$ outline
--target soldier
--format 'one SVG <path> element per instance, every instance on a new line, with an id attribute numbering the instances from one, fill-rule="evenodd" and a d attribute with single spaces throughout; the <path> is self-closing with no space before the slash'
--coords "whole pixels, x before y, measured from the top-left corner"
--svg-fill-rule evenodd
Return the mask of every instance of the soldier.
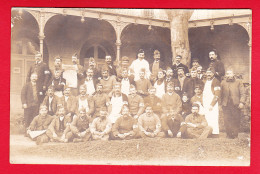
<path id="1" fill-rule="evenodd" d="M 93 71 L 93 77 L 94 79 L 98 79 L 101 78 L 102 75 L 101 74 L 99 70 L 97 69 L 95 59 L 92 57 L 89 58 L 88 66 L 85 68 L 90 69 L 94 70 Z"/>
<path id="2" fill-rule="evenodd" d="M 184 73 L 185 73 L 185 71 L 183 67 L 179 67 L 177 71 L 178 74 L 178 78 L 174 81 L 175 83 L 175 89 L 176 93 L 178 93 L 181 98 L 184 92 L 186 92 L 187 93 L 189 98 L 191 98 L 193 95 L 193 89 L 190 78 L 187 78 Z"/>
<path id="3" fill-rule="evenodd" d="M 84 85 L 85 84 L 87 88 L 87 94 L 91 96 L 94 95 L 95 91 L 96 93 L 96 86 L 98 82 L 98 79 L 97 79 L 93 77 L 94 73 L 93 69 L 87 69 L 87 73 L 86 71 L 87 77 L 85 79 Z"/>
<path id="4" fill-rule="evenodd" d="M 161 119 L 162 123 L 162 129 L 166 136 L 167 137 L 176 137 L 177 133 L 178 133 L 182 123 L 184 122 L 184 120 L 180 114 L 175 113 L 175 110 L 172 108 L 171 107 L 167 113 L 168 114 L 164 114 Z"/>
<path id="5" fill-rule="evenodd" d="M 129 109 L 128 105 L 125 104 L 122 106 L 121 115 L 116 121 L 112 128 L 112 139 L 119 139 L 119 140 L 136 138 L 137 136 L 138 127 L 136 123 L 136 121 L 131 115 L 129 111 Z"/>
<path id="6" fill-rule="evenodd" d="M 205 117 L 209 126 L 213 129 L 212 133 L 215 138 L 219 137 L 219 110 L 218 103 L 221 92 L 220 81 L 216 78 L 215 77 L 215 72 L 214 68 L 210 67 L 212 68 L 208 68 L 207 73 L 206 71 L 207 76 L 207 80 L 205 83 L 203 93 L 203 104 L 205 112 Z"/>
<path id="7" fill-rule="evenodd" d="M 68 141 L 78 142 L 88 141 L 90 139 L 91 135 L 89 125 L 90 121 L 87 116 L 86 114 L 86 110 L 84 109 L 80 109 L 77 116 L 74 117 L 72 123 L 68 126 L 70 127 L 70 131 L 65 135 L 67 137 Z"/>
<path id="8" fill-rule="evenodd" d="M 30 78 L 33 73 L 36 73 L 38 78 L 37 77 L 37 81 L 38 97 L 39 103 L 42 103 L 43 100 L 45 95 L 51 75 L 48 65 L 42 61 L 42 54 L 39 52 L 38 51 L 35 55 L 35 64 L 32 65 L 29 70 L 27 76 L 27 82 L 30 82 Z"/>
<path id="9" fill-rule="evenodd" d="M 139 74 L 140 78 L 140 79 L 135 82 L 138 95 L 142 96 L 143 97 L 147 96 L 149 94 L 148 91 L 148 90 L 152 85 L 149 79 L 145 79 L 144 76 L 145 78 L 145 69 L 141 69 Z"/>
<path id="10" fill-rule="evenodd" d="M 194 93 L 195 89 L 195 86 L 200 85 L 200 86 L 204 86 L 204 84 L 202 80 L 197 77 L 197 69 L 193 67 L 193 68 L 190 69 L 191 76 L 190 81 L 190 91 L 187 91 L 190 93 L 189 96 L 191 98 L 194 96 L 195 92 Z"/>
<path id="11" fill-rule="evenodd" d="M 22 106 L 24 110 L 24 116 L 25 128 L 27 128 L 28 127 L 35 116 L 38 115 L 39 103 L 38 95 L 37 95 L 39 92 L 37 83 L 38 83 L 37 79 L 38 77 L 36 73 L 32 73 L 31 75 L 30 82 L 27 82 L 23 87 L 21 92 L 21 96 Z"/>
<path id="12" fill-rule="evenodd" d="M 109 135 L 111 131 L 112 125 L 110 121 L 107 116 L 108 115 L 107 110 L 105 107 L 102 107 L 100 110 L 100 116 L 94 119 L 90 127 L 90 130 L 92 135 L 92 139 L 95 140 L 105 140 L 105 141 L 109 140 Z"/>
<path id="13" fill-rule="evenodd" d="M 42 103 L 42 104 L 47 106 L 48 108 L 48 114 L 53 116 L 56 112 L 58 103 L 58 97 L 54 95 L 54 90 L 53 86 L 49 86 L 48 89 L 47 93 L 45 94 L 47 94 Z"/>
<path id="14" fill-rule="evenodd" d="M 225 74 L 225 70 L 224 65 L 220 60 L 219 58 L 220 58 L 216 50 L 213 50 L 209 52 L 209 57 L 211 62 L 210 63 L 209 67 L 213 67 L 215 70 L 215 74 L 214 74 L 217 79 L 221 82 L 222 78 Z"/>
<path id="15" fill-rule="evenodd" d="M 80 95 L 76 97 L 75 104 L 76 102 L 76 113 L 83 108 L 84 109 L 86 110 L 86 114 L 89 120 L 90 120 L 94 119 L 92 118 L 94 114 L 95 109 L 94 106 L 94 102 L 92 96 L 90 96 L 87 94 L 87 90 L 86 85 L 81 85 L 79 91 L 80 89 Z"/>
<path id="16" fill-rule="evenodd" d="M 155 97 L 156 89 L 156 88 L 152 86 L 148 89 L 149 95 L 144 98 L 144 103 L 145 105 L 150 104 L 152 107 L 153 112 L 160 117 L 162 113 L 162 110 L 161 99 L 156 96 Z"/>
<path id="17" fill-rule="evenodd" d="M 212 130 L 213 129 L 209 126 L 208 125 L 206 120 L 204 116 L 199 114 L 199 105 L 195 103 L 192 106 L 192 113 L 186 117 L 185 122 L 186 123 L 182 124 L 180 131 L 177 135 L 177 137 L 188 138 L 192 138 L 205 139 L 211 134 Z"/>
<path id="18" fill-rule="evenodd" d="M 143 49 L 140 49 L 137 54 L 137 59 L 133 61 L 130 67 L 130 71 L 133 71 L 134 73 L 134 79 L 135 81 L 139 80 L 139 74 L 142 68 L 146 69 L 145 70 L 145 77 L 146 79 L 150 79 L 151 71 L 150 73 L 149 65 L 148 61 L 143 58 L 145 58 L 145 54 Z"/>
<path id="19" fill-rule="evenodd" d="M 151 65 L 150 63 L 150 70 L 152 74 L 151 73 L 151 78 L 150 78 L 153 83 L 157 80 L 157 76 L 159 69 L 165 69 L 165 65 L 164 64 L 160 59 L 161 57 L 160 52 L 159 50 L 155 50 L 154 53 L 154 61 Z"/>
<path id="20" fill-rule="evenodd" d="M 196 69 L 200 66 L 201 66 L 199 63 L 199 59 L 197 58 L 193 58 L 192 61 L 192 69 L 194 67 Z"/>
<path id="21" fill-rule="evenodd" d="M 28 135 L 36 133 L 38 131 L 46 131 L 51 122 L 52 122 L 53 118 L 53 117 L 47 114 L 48 110 L 46 105 L 42 105 L 40 106 L 39 115 L 35 117 L 34 118 L 27 130 L 27 133 Z M 36 144 L 39 145 L 43 143 L 47 143 L 49 140 L 48 136 L 44 133 L 46 132 L 42 132 L 42 134 L 38 135 L 39 136 L 33 138 L 33 140 L 36 140 Z"/>
<path id="22" fill-rule="evenodd" d="M 97 89 L 95 95 L 93 97 L 95 112 L 93 119 L 97 117 L 99 115 L 100 111 L 101 108 L 104 107 L 108 107 L 110 104 L 110 100 L 109 96 L 105 93 L 103 92 L 103 88 L 102 84 L 98 83 L 96 89 Z"/>
<path id="23" fill-rule="evenodd" d="M 129 76 L 128 71 L 126 68 L 122 70 L 121 73 L 121 78 L 118 78 L 118 81 L 121 82 L 121 92 L 126 95 L 128 96 L 129 94 L 130 86 L 131 84 L 135 84 L 134 80 L 132 76 Z"/>
<path id="24" fill-rule="evenodd" d="M 166 87 L 165 74 L 163 70 L 161 69 L 158 70 L 158 76 L 157 74 L 158 79 L 157 80 L 154 84 L 154 86 L 156 89 L 156 94 L 155 94 L 158 98 L 162 99 L 162 97 L 166 92 Z"/>
<path id="25" fill-rule="evenodd" d="M 188 67 L 185 65 L 181 63 L 182 56 L 181 55 L 177 55 L 175 59 L 175 64 L 172 65 L 171 68 L 173 71 L 174 78 L 177 78 L 178 77 L 178 73 L 177 72 L 178 68 L 182 67 L 184 71 L 184 75 L 186 75 L 189 71 L 188 72 Z M 173 61 L 174 63 L 174 60 Z"/>
<path id="26" fill-rule="evenodd" d="M 112 90 L 115 83 L 117 82 L 116 78 L 117 77 L 113 75 L 111 76 L 110 76 L 108 68 L 105 66 L 103 66 L 102 69 L 102 80 L 101 78 L 100 82 L 103 86 L 103 92 L 107 94 L 109 94 Z"/>
<path id="27" fill-rule="evenodd" d="M 65 135 L 68 133 L 69 129 L 69 125 L 71 121 L 71 117 L 65 115 L 65 110 L 63 106 L 61 106 L 57 109 L 57 113 L 56 115 L 53 119 L 46 132 L 46 134 L 50 139 L 51 142 L 55 141 L 62 142 L 68 142 L 68 137 Z"/>
<path id="28" fill-rule="evenodd" d="M 64 86 L 66 85 L 66 81 L 62 76 L 62 71 L 63 70 L 59 69 L 54 71 L 54 75 L 51 79 L 50 81 L 50 85 L 52 85 L 54 89 L 54 95 L 58 97 L 62 97 L 63 96 Z"/>
<path id="29" fill-rule="evenodd" d="M 241 81 L 237 79 L 235 79 L 233 71 L 230 67 L 226 72 L 226 79 L 222 81 L 221 86 L 221 102 L 224 116 L 224 120 L 225 128 L 227 135 L 227 137 L 232 139 L 238 137 L 239 127 L 240 129 L 241 110 L 244 106 L 246 97 L 245 98 L 245 93 L 243 85 Z"/>
<path id="30" fill-rule="evenodd" d="M 146 105 L 145 113 L 141 115 L 138 119 L 138 121 L 139 133 L 142 138 L 151 137 L 149 138 L 160 137 L 164 137 L 164 133 L 162 132 L 161 131 L 161 123 L 160 119 L 157 115 L 153 113 L 152 108 L 150 105 Z"/>
<path id="31" fill-rule="evenodd" d="M 120 81 L 121 78 L 122 80 L 122 72 L 125 68 L 127 71 L 128 75 L 130 78 L 134 78 L 134 75 L 131 75 L 131 73 L 129 67 L 130 66 L 129 63 L 129 58 L 127 56 L 123 56 L 121 61 L 121 65 L 118 66 L 116 70 L 117 72 L 118 81 Z"/>
<path id="32" fill-rule="evenodd" d="M 74 115 L 76 111 L 76 100 L 74 96 L 72 95 L 71 94 L 71 88 L 69 86 L 65 86 L 64 89 L 64 93 L 63 91 L 64 95 L 60 98 L 58 100 L 58 107 L 61 106 L 63 106 L 65 109 L 65 113 L 72 118 Z"/>
<path id="33" fill-rule="evenodd" d="M 111 55 L 107 55 L 106 57 L 105 55 L 105 64 L 108 68 L 108 71 L 110 75 L 111 75 L 117 76 L 116 68 L 113 64 Z"/>
<path id="34" fill-rule="evenodd" d="M 134 85 L 131 85 L 130 88 L 130 90 L 128 98 L 128 103 L 130 112 L 132 116 L 136 119 L 138 119 L 138 118 L 144 111 L 144 102 L 142 97 L 136 94 L 136 89 Z"/>

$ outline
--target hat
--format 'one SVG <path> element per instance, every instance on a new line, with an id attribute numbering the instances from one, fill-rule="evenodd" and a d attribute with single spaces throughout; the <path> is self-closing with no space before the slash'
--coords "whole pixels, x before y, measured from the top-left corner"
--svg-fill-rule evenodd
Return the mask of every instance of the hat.
<path id="1" fill-rule="evenodd" d="M 179 69 L 183 69 L 181 70 L 185 71 L 185 68 L 181 66 L 182 67 L 178 67 L 177 70 L 178 71 Z"/>
<path id="2" fill-rule="evenodd" d="M 196 107 L 200 108 L 199 103 L 198 105 L 195 101 L 192 105 L 192 107 Z"/>
<path id="3" fill-rule="evenodd" d="M 158 50 L 154 50 L 154 54 L 157 55 L 155 54 L 160 54 L 160 51 Z"/>
<path id="4" fill-rule="evenodd" d="M 129 61 L 129 58 L 127 56 L 123 56 L 122 59 L 122 61 Z"/>
<path id="5" fill-rule="evenodd" d="M 137 54 L 142 53 L 144 53 L 144 50 L 143 49 L 139 49 Z"/>
<path id="6" fill-rule="evenodd" d="M 95 62 L 95 59 L 92 57 L 90 57 L 89 60 L 89 62 Z"/>

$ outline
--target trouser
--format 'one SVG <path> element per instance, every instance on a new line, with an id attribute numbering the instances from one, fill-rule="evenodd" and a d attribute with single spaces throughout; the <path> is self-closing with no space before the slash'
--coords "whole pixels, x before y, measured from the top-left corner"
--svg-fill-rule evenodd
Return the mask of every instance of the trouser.
<path id="1" fill-rule="evenodd" d="M 105 140 L 105 141 L 109 140 L 109 134 L 103 135 L 104 136 L 92 134 L 92 139 L 95 140 Z"/>
<path id="2" fill-rule="evenodd" d="M 227 104 L 227 106 L 222 106 L 224 119 L 224 123 L 226 132 L 228 137 L 231 138 L 236 138 L 238 135 L 239 130 L 240 126 L 241 113 L 239 108 L 238 107 L 238 106 L 233 104 L 232 100 L 230 100 Z"/>
<path id="3" fill-rule="evenodd" d="M 164 132 L 160 132 L 154 137 L 147 136 L 144 132 L 140 131 L 139 130 L 139 135 L 143 138 L 149 138 L 162 137 L 162 138 L 166 136 L 165 135 Z"/>
<path id="4" fill-rule="evenodd" d="M 186 126 L 188 125 L 183 125 L 180 129 L 182 139 L 183 138 L 187 138 L 194 139 L 198 138 L 199 139 L 205 139 L 211 134 L 213 129 L 209 126 L 208 126 L 204 128 L 190 128 Z"/>
<path id="5" fill-rule="evenodd" d="M 172 130 L 171 131 L 173 135 L 173 137 L 177 137 L 176 136 L 180 128 L 180 121 L 173 121 L 172 119 L 168 119 L 168 117 L 166 116 L 162 116 L 162 129 L 164 132 L 166 137 L 169 137 L 168 132 L 168 130 Z"/>
<path id="6" fill-rule="evenodd" d="M 57 138 L 55 138 L 54 139 L 53 134 L 49 129 L 48 131 L 47 129 L 46 134 L 50 139 L 60 140 L 60 139 L 63 134 L 63 132 L 54 132 L 57 134 Z M 65 139 L 68 139 L 67 133 L 65 136 Z"/>
<path id="7" fill-rule="evenodd" d="M 28 128 L 34 117 L 38 115 L 39 111 L 39 107 L 37 104 L 36 106 L 32 106 L 28 108 L 25 108 L 24 111 L 24 116 L 25 128 Z"/>
<path id="8" fill-rule="evenodd" d="M 49 138 L 45 133 L 35 138 L 36 139 L 36 143 L 38 144 L 47 143 L 49 142 Z"/>
<path id="9" fill-rule="evenodd" d="M 91 137 L 91 133 L 90 132 L 86 133 L 84 137 L 80 137 L 76 134 L 71 131 L 69 131 L 65 136 L 67 140 L 68 138 L 68 141 L 73 141 L 74 138 L 78 138 L 83 140 L 84 141 L 88 141 Z"/>

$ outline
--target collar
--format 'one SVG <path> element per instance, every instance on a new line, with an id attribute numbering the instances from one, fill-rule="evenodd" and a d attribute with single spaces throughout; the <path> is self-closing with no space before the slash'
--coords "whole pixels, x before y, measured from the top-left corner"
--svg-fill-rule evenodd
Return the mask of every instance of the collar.
<path id="1" fill-rule="evenodd" d="M 173 95 L 173 91 L 172 93 L 168 92 L 166 93 L 171 96 Z"/>
<path id="2" fill-rule="evenodd" d="M 103 76 L 103 80 L 107 80 L 105 81 L 109 80 L 109 77 L 111 76 L 109 76 L 105 79 Z"/>

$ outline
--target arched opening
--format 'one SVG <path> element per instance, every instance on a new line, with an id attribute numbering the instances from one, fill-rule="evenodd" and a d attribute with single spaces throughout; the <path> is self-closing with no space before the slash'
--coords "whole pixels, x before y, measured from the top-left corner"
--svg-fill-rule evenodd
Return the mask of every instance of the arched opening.
<path id="1" fill-rule="evenodd" d="M 242 76 L 244 81 L 249 81 L 249 74 L 248 70 L 250 65 L 249 64 L 249 47 L 248 45 L 249 37 L 247 32 L 242 26 L 235 24 L 231 25 L 224 25 L 214 26 L 214 30 L 210 30 L 210 27 L 206 27 L 194 28 L 189 29 L 189 38 L 191 54 L 191 58 L 199 58 L 200 62 L 204 69 L 208 67 L 209 63 L 209 51 L 214 48 L 218 51 L 220 59 L 224 64 L 226 68 L 231 66 L 235 71 L 238 76 Z"/>
<path id="2" fill-rule="evenodd" d="M 153 53 L 155 49 L 158 49 L 161 53 L 161 60 L 167 63 L 170 63 L 172 55 L 171 50 L 171 44 L 170 29 L 166 28 L 152 26 L 131 24 L 127 26 L 126 26 L 121 35 L 121 40 L 122 44 L 121 49 L 121 56 L 127 56 L 129 57 L 131 61 L 135 59 L 136 59 L 136 55 L 137 51 L 141 48 L 144 49 L 145 53 L 145 59 L 150 63 L 154 62 L 153 61 Z"/>

